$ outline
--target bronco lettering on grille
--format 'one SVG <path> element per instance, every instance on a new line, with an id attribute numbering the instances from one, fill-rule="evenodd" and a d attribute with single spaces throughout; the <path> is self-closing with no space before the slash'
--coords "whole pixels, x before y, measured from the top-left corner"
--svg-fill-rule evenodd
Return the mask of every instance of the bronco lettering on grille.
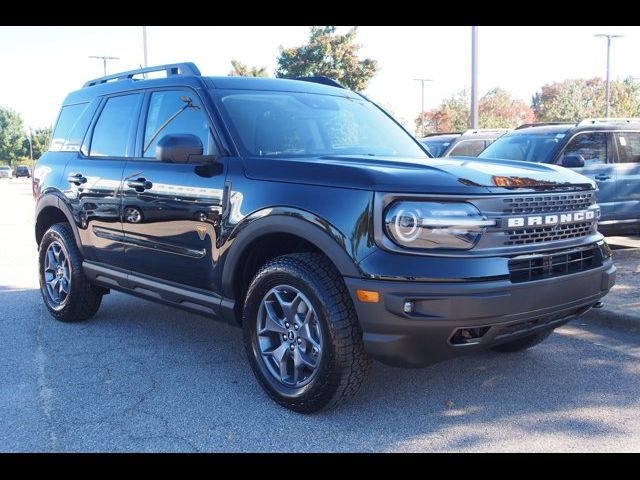
<path id="1" fill-rule="evenodd" d="M 533 226 L 546 226 L 580 222 L 594 220 L 597 218 L 598 210 L 586 210 L 582 211 L 544 215 L 537 215 L 513 217 L 506 218 L 506 227 L 509 228 L 528 227 Z"/>

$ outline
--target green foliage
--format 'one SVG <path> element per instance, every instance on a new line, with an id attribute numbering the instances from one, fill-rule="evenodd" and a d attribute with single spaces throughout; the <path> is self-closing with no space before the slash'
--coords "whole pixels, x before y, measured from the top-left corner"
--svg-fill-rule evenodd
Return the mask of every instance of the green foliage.
<path id="1" fill-rule="evenodd" d="M 336 34 L 333 26 L 311 27 L 309 43 L 299 47 L 285 48 L 281 46 L 276 73 L 276 77 L 326 76 L 337 81 L 346 87 L 358 91 L 363 91 L 378 69 L 378 61 L 368 58 L 359 61 L 358 52 L 361 46 L 355 43 L 357 28 L 355 27 L 343 35 Z"/>
<path id="2" fill-rule="evenodd" d="M 51 139 L 52 131 L 51 127 L 37 129 L 31 132 L 31 136 L 33 155 L 33 159 L 35 160 L 39 159 L 42 154 L 47 151 Z M 30 149 L 29 140 L 26 135 L 23 141 L 23 155 L 28 158 L 30 154 Z"/>
<path id="3" fill-rule="evenodd" d="M 498 87 L 486 93 L 479 101 L 479 128 L 512 128 L 518 125 L 534 121 L 534 114 L 530 107 L 520 100 L 513 99 L 508 91 Z M 438 108 L 425 112 L 425 133 L 463 131 L 469 128 L 470 110 L 470 97 L 468 91 L 464 90 L 445 99 Z M 416 127 L 416 135 L 422 136 L 421 117 L 415 119 Z"/>
<path id="4" fill-rule="evenodd" d="M 258 67 L 254 66 L 250 67 L 236 59 L 231 60 L 232 69 L 227 76 L 259 77 L 269 77 L 266 67 Z"/>
<path id="5" fill-rule="evenodd" d="M 23 129 L 23 123 L 22 119 L 18 113 L 10 109 L 0 107 L 0 161 L 7 164 L 12 165 L 17 161 L 18 157 L 22 155 L 23 151 L 23 141 L 25 137 Z"/>
<path id="6" fill-rule="evenodd" d="M 479 105 L 479 128 L 512 128 L 525 123 L 531 123 L 535 119 L 533 110 L 527 104 L 521 100 L 513 99 L 508 91 L 498 87 L 486 93 L 480 100 Z"/>
<path id="7" fill-rule="evenodd" d="M 606 93 L 606 82 L 597 77 L 592 79 L 571 79 L 544 85 L 533 97 L 532 106 L 538 121 L 564 121 L 573 122 L 592 117 L 603 117 L 605 113 Z M 631 117 L 640 115 L 640 87 L 631 77 L 622 81 L 610 81 L 610 117 Z"/>

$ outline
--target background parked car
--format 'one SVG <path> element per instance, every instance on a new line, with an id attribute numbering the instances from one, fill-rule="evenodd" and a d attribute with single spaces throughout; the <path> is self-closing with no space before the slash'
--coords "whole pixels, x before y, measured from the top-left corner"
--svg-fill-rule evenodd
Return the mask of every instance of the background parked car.
<path id="1" fill-rule="evenodd" d="M 7 166 L 0 166 L 0 178 L 7 178 L 11 179 L 13 176 L 11 167 Z"/>
<path id="2" fill-rule="evenodd" d="M 476 156 L 495 140 L 507 132 L 509 130 L 503 129 L 474 129 L 463 132 L 435 133 L 427 136 L 419 141 L 428 148 L 429 152 L 435 157 L 460 156 Z"/>
<path id="3" fill-rule="evenodd" d="M 640 225 L 640 119 L 631 118 L 627 119 L 606 118 L 602 119 L 586 119 L 578 123 L 529 124 L 521 126 L 501 137 L 479 154 L 479 158 L 519 160 L 533 162 L 557 164 L 574 170 L 596 181 L 599 188 L 597 201 L 601 208 L 602 216 L 598 226 L 603 230 L 637 230 Z"/>
<path id="4" fill-rule="evenodd" d="M 16 167 L 15 174 L 14 173 L 15 178 L 25 177 L 30 178 L 31 176 L 31 171 L 29 167 L 27 166 L 22 165 Z"/>

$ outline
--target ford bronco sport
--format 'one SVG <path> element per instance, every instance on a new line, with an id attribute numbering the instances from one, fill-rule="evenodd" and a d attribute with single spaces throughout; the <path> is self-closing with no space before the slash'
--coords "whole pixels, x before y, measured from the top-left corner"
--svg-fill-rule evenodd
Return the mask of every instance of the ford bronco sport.
<path id="1" fill-rule="evenodd" d="M 523 162 L 429 157 L 421 145 L 385 112 L 364 97 L 326 78 L 275 79 L 201 76 L 194 64 L 184 63 L 125 72 L 93 80 L 67 96 L 58 117 L 49 151 L 38 160 L 33 179 L 41 293 L 51 315 L 62 322 L 84 321 L 95 315 L 105 294 L 114 289 L 220 319 L 243 328 L 246 353 L 259 383 L 274 400 L 295 411 L 311 412 L 343 402 L 358 390 L 372 358 L 394 365 L 417 367 L 489 348 L 502 352 L 520 351 L 541 342 L 555 328 L 590 309 L 613 286 L 615 273 L 609 248 L 595 227 L 599 215 L 593 180 L 558 166 Z M 166 72 L 166 78 L 144 78 L 146 72 Z"/>

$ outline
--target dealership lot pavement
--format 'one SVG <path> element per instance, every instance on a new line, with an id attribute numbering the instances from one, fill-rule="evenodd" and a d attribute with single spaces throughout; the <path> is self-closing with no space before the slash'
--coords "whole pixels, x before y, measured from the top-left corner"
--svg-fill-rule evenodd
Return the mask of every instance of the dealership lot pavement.
<path id="1" fill-rule="evenodd" d="M 490 353 L 459 359 L 420 370 L 400 370 L 375 363 L 363 389 L 352 402 L 336 410 L 309 416 L 295 414 L 273 404 L 254 381 L 242 349 L 240 330 L 207 319 L 114 292 L 106 297 L 96 318 L 83 324 L 55 323 L 41 303 L 36 274 L 36 251 L 32 226 L 33 201 L 28 180 L 0 181 L 0 398 L 0 451 L 431 451 L 454 450 L 493 451 L 640 451 L 640 337 L 631 332 L 574 321 L 532 351 L 509 355 Z"/>

